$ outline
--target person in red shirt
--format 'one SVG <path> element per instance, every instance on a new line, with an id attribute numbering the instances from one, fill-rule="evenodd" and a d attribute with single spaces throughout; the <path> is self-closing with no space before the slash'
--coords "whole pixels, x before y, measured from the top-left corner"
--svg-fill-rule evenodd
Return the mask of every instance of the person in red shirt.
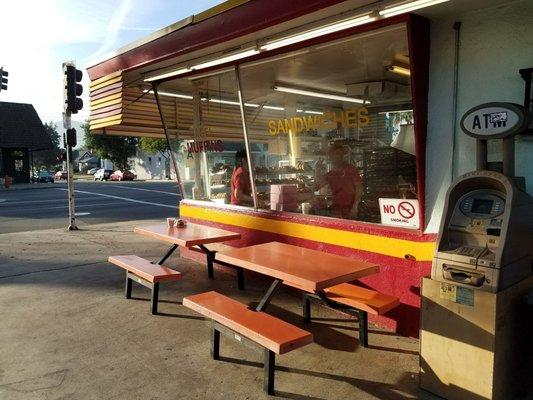
<path id="1" fill-rule="evenodd" d="M 236 153 L 235 160 L 235 165 L 231 179 L 231 204 L 236 205 L 240 205 L 253 206 L 252 188 L 251 187 L 250 179 L 247 162 L 246 150 L 241 150 Z"/>
<path id="2" fill-rule="evenodd" d="M 332 163 L 332 167 L 330 171 L 326 173 L 323 159 L 317 161 L 315 175 L 315 190 L 319 190 L 328 184 L 332 194 L 332 203 L 330 207 L 331 216 L 339 218 L 352 219 L 356 219 L 358 212 L 358 208 L 362 193 L 362 179 L 356 167 L 350 164 L 346 160 L 348 150 L 346 146 L 334 143 L 328 150 L 328 157 Z"/>

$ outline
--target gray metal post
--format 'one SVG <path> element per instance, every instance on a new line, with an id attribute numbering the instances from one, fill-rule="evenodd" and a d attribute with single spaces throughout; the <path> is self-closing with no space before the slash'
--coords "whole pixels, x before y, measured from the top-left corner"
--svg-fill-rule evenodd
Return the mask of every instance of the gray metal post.
<path id="1" fill-rule="evenodd" d="M 75 220 L 75 209 L 74 192 L 73 171 L 72 148 L 71 146 L 67 145 L 67 180 L 68 194 L 69 216 L 69 223 L 68 230 L 78 230 Z"/>
<path id="2" fill-rule="evenodd" d="M 503 158 L 503 174 L 509 177 L 515 177 L 515 137 L 516 136 L 513 135 L 503 138 L 503 144 L 502 148 Z"/>
<path id="3" fill-rule="evenodd" d="M 253 167 L 252 162 L 252 155 L 248 137 L 248 132 L 245 114 L 244 102 L 242 94 L 242 89 L 240 77 L 239 66 L 235 66 L 235 73 L 237 85 L 238 96 L 241 114 L 242 123 L 244 134 L 244 138 L 247 155 L 247 159 L 249 172 L 249 176 L 251 181 L 252 194 L 254 206 L 254 209 L 258 209 L 257 195 L 257 191 L 255 181 L 255 176 Z"/>
<path id="4" fill-rule="evenodd" d="M 486 170 L 487 168 L 487 140 L 481 139 L 477 139 L 476 144 L 476 169 L 479 170 Z"/>
<path id="5" fill-rule="evenodd" d="M 157 89 L 157 84 L 153 83 L 152 82 L 152 86 L 158 109 L 164 132 L 167 143 L 175 172 L 179 193 L 180 191 L 181 200 L 185 198 L 183 185 L 181 179 L 178 168 L 176 160 L 171 145 L 170 139 L 168 134 L 167 129 L 162 110 Z"/>

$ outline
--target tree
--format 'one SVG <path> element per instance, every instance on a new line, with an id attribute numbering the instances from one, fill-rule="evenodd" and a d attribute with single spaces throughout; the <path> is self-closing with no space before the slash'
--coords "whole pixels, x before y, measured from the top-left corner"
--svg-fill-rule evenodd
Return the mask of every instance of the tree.
<path id="1" fill-rule="evenodd" d="M 139 139 L 139 146 L 144 152 L 149 153 L 155 153 L 159 152 L 164 158 L 168 160 L 169 156 L 169 151 L 167 143 L 165 139 L 159 139 L 143 137 L 144 138 Z"/>
<path id="2" fill-rule="evenodd" d="M 44 168 L 47 169 L 51 169 L 60 163 L 57 158 L 59 154 L 60 150 L 60 135 L 54 122 L 49 122 L 43 124 L 45 131 L 47 135 L 50 139 L 52 143 L 52 148 L 45 150 L 35 151 L 33 154 L 33 163 L 35 168 L 38 169 Z"/>
<path id="3" fill-rule="evenodd" d="M 136 155 L 137 139 L 133 137 L 100 135 L 91 134 L 88 122 L 83 125 L 85 137 L 84 136 L 85 147 L 94 154 L 102 158 L 110 160 L 116 168 L 124 171 L 130 168 L 128 161 L 128 158 Z"/>

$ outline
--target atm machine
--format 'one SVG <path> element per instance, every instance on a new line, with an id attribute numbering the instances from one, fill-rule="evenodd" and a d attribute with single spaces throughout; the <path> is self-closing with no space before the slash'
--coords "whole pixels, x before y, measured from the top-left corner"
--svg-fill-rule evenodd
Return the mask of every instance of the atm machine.
<path id="1" fill-rule="evenodd" d="M 508 103 L 489 103 L 473 108 L 466 113 L 461 122 L 462 130 L 477 139 L 476 170 L 457 178 L 447 191 L 430 277 L 421 280 L 420 387 L 447 399 L 502 399 L 525 398 L 533 388 L 528 386 L 532 375 L 533 314 L 522 299 L 533 287 L 533 198 L 515 185 L 514 170 L 514 135 L 528 126 L 528 115 L 523 109 Z M 487 170 L 487 139 L 503 139 L 503 173 Z"/>
<path id="2" fill-rule="evenodd" d="M 533 199 L 526 193 L 516 188 L 511 179 L 500 173 L 489 171 L 473 171 L 462 176 L 455 181 L 450 188 L 447 195 L 438 236 L 436 253 L 433 260 L 431 278 L 436 281 L 448 282 L 456 285 L 495 293 L 505 289 L 531 275 L 533 254 Z"/>

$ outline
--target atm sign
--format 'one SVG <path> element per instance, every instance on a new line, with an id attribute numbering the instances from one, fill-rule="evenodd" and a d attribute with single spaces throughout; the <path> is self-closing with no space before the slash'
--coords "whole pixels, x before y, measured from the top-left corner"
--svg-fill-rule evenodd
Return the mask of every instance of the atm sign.
<path id="1" fill-rule="evenodd" d="M 512 103 L 495 102 L 482 104 L 467 111 L 461 119 L 461 129 L 468 135 L 480 139 L 488 139 L 501 138 L 513 135 L 519 133 L 528 127 L 530 119 L 529 113 L 525 112 L 524 108 L 520 105 Z"/>
<path id="2" fill-rule="evenodd" d="M 405 199 L 401 199 L 379 198 L 379 203 L 381 218 L 381 223 L 385 225 L 396 226 L 411 228 L 419 228 L 419 204 L 418 200 Z"/>

